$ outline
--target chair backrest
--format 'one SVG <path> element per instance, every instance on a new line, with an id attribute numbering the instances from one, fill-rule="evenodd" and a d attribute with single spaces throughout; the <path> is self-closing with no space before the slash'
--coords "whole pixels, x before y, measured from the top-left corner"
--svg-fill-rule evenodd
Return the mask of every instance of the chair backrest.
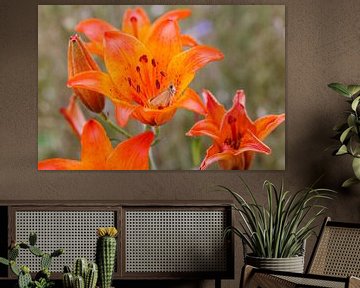
<path id="1" fill-rule="evenodd" d="M 310 260 L 307 273 L 322 275 L 337 276 L 353 276 L 360 277 L 360 224 L 351 223 L 333 222 L 330 218 L 326 218 L 321 230 L 321 232 Z"/>

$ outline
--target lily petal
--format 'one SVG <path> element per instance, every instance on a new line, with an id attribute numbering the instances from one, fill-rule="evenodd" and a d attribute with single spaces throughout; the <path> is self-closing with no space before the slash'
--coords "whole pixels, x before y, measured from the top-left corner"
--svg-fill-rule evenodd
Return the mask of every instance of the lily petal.
<path id="1" fill-rule="evenodd" d="M 81 162 L 85 165 L 90 169 L 94 169 L 101 170 L 105 169 L 106 161 L 112 151 L 112 147 L 111 143 L 106 134 L 105 130 L 102 125 L 98 122 L 94 120 L 89 120 L 84 127 L 83 132 L 81 139 L 81 144 L 82 148 L 81 155 Z"/>
<path id="2" fill-rule="evenodd" d="M 285 120 L 285 114 L 281 114 L 279 115 L 269 115 L 262 117 L 258 119 L 254 122 L 256 129 L 256 134 L 260 140 L 263 140 Z"/>
<path id="3" fill-rule="evenodd" d="M 271 149 L 264 143 L 259 139 L 250 131 L 247 132 L 249 133 L 246 133 L 241 141 L 241 148 L 237 150 L 234 154 L 237 155 L 247 151 L 259 152 L 260 153 L 269 154 L 271 153 Z"/>
<path id="4" fill-rule="evenodd" d="M 126 10 L 123 16 L 122 29 L 123 32 L 130 34 L 137 38 L 142 39 L 147 32 L 150 26 L 150 20 L 146 12 L 140 7 L 136 7 L 135 9 L 130 9 L 130 8 Z"/>
<path id="5" fill-rule="evenodd" d="M 92 18 L 79 22 L 75 29 L 78 32 L 84 33 L 92 42 L 92 52 L 97 51 L 98 56 L 99 55 L 103 55 L 103 45 L 104 33 L 107 31 L 120 31 L 112 25 L 107 22 L 100 19 Z"/>
<path id="6" fill-rule="evenodd" d="M 173 105 L 166 108 L 159 110 L 160 109 L 155 109 L 145 108 L 141 106 L 137 106 L 133 112 L 132 117 L 136 119 L 145 124 L 153 126 L 159 126 L 166 123 L 167 122 L 173 117 L 176 111 L 176 106 Z"/>
<path id="7" fill-rule="evenodd" d="M 148 86 L 152 87 L 155 85 L 151 85 L 145 80 L 146 75 L 150 75 L 149 70 L 153 67 L 147 62 L 152 60 L 151 52 L 144 46 L 144 44 L 134 37 L 130 35 L 120 32 L 105 32 L 105 40 L 104 57 L 106 66 L 111 78 L 121 92 L 129 97 L 135 95 L 133 98 L 144 95 L 149 98 L 152 97 Z M 146 104 L 147 99 L 140 99 Z"/>
<path id="8" fill-rule="evenodd" d="M 83 128 L 86 122 L 85 118 L 80 108 L 76 102 L 76 96 L 74 95 L 70 97 L 70 100 L 68 105 L 66 108 L 62 108 L 61 107 L 60 112 L 64 117 L 70 125 L 76 135 L 80 138 L 82 133 Z"/>
<path id="9" fill-rule="evenodd" d="M 175 9 L 177 10 L 172 10 L 167 12 L 158 18 L 153 24 L 155 26 L 162 22 L 164 20 L 171 20 L 176 21 L 190 16 L 191 14 L 191 10 L 189 9 Z"/>
<path id="10" fill-rule="evenodd" d="M 107 168 L 111 170 L 149 170 L 149 150 L 152 143 L 154 139 L 154 135 L 152 131 L 147 131 L 120 143 L 114 150 L 109 157 L 107 164 Z"/>
<path id="11" fill-rule="evenodd" d="M 193 47 L 197 45 L 198 45 L 197 40 L 192 37 L 192 36 L 184 34 L 182 34 L 181 37 L 181 41 L 183 46 Z"/>
<path id="12" fill-rule="evenodd" d="M 222 160 L 227 160 L 231 158 L 232 156 L 232 154 L 226 151 L 221 153 L 216 145 L 211 145 L 208 149 L 206 153 L 206 155 L 200 166 L 200 170 L 205 170 L 209 166 L 215 162 Z"/>
<path id="13" fill-rule="evenodd" d="M 176 87 L 181 93 L 187 87 L 194 77 L 195 72 L 201 68 L 208 63 L 214 61 L 220 60 L 224 57 L 222 53 L 218 50 L 214 48 L 201 45 L 199 45 L 180 53 L 173 57 L 169 64 L 168 69 L 169 78 L 173 80 Z"/>
<path id="14" fill-rule="evenodd" d="M 109 97 L 113 100 L 118 100 L 125 97 L 122 95 L 120 95 L 117 89 L 109 75 L 103 72 L 97 71 L 88 71 L 77 74 L 72 78 L 68 80 L 67 85 L 74 88 L 82 88 L 97 92 L 105 95 Z"/>
<path id="15" fill-rule="evenodd" d="M 149 36 L 147 40 L 148 46 L 154 57 L 157 62 L 158 69 L 161 70 L 166 71 L 168 64 L 173 57 L 178 54 L 182 51 L 182 43 L 180 35 L 180 30 L 179 26 L 177 22 L 172 20 L 164 20 L 157 25 L 153 25 L 150 31 Z M 164 45 L 166 45 L 166 49 L 164 49 Z"/>
<path id="16" fill-rule="evenodd" d="M 176 106 L 181 107 L 186 109 L 197 113 L 203 115 L 206 113 L 206 109 L 199 95 L 193 90 L 189 88 L 185 90 L 185 91 L 178 101 L 176 102 Z"/>
<path id="17" fill-rule="evenodd" d="M 127 124 L 130 116 L 134 110 L 135 108 L 135 106 L 123 101 L 114 103 L 115 105 L 115 117 L 117 122 L 121 127 L 125 127 Z"/>
<path id="18" fill-rule="evenodd" d="M 206 104 L 207 114 L 207 118 L 211 119 L 215 124 L 216 122 L 218 126 L 220 126 L 222 119 L 226 112 L 226 110 L 223 105 L 219 103 L 213 94 L 209 91 L 205 89 L 204 89 L 202 94 L 205 102 Z"/>
<path id="19" fill-rule="evenodd" d="M 220 139 L 219 135 L 220 133 L 219 128 L 213 121 L 206 119 L 202 120 L 201 120 L 194 124 L 192 128 L 185 134 L 188 136 L 201 136 L 205 135 L 210 137 L 216 141 Z"/>
<path id="20" fill-rule="evenodd" d="M 49 159 L 41 161 L 38 162 L 38 170 L 83 170 L 83 168 L 81 162 L 76 160 L 63 159 L 59 158 L 52 158 L 54 159 Z"/>

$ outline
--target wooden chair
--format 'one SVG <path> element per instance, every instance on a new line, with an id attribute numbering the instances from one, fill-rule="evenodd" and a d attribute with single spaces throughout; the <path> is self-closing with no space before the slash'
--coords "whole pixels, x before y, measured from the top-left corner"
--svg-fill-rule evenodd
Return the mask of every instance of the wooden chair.
<path id="1" fill-rule="evenodd" d="M 360 224 L 333 222 L 330 218 L 326 218 L 323 225 L 305 274 L 286 272 L 282 272 L 260 269 L 247 265 L 243 268 L 240 287 L 245 288 L 249 288 L 298 287 L 312 287 L 351 288 L 360 287 Z"/>

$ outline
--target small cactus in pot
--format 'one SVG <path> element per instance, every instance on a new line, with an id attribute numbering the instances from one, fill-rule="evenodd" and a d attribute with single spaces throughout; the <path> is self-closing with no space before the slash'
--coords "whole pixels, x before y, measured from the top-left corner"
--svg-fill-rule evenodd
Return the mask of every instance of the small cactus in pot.
<path id="1" fill-rule="evenodd" d="M 99 271 L 99 288 L 111 288 L 112 277 L 114 270 L 116 255 L 116 248 L 117 244 L 116 237 L 118 233 L 117 229 L 114 227 L 105 227 L 107 228 L 102 227 L 97 229 L 97 233 L 98 237 L 96 251 L 96 260 L 98 265 Z"/>
<path id="2" fill-rule="evenodd" d="M 88 263 L 87 259 L 84 258 L 80 258 L 75 261 L 74 266 L 74 271 L 72 274 L 70 267 L 66 266 L 64 267 L 63 280 L 63 288 L 95 288 L 97 283 L 98 275 L 98 268 L 96 263 Z"/>

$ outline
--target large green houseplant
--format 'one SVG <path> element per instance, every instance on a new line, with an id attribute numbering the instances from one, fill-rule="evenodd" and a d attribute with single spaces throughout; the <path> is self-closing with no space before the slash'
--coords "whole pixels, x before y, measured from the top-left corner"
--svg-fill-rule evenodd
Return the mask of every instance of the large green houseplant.
<path id="1" fill-rule="evenodd" d="M 346 121 L 335 127 L 334 129 L 337 133 L 335 137 L 339 140 L 339 144 L 333 154 L 338 156 L 341 155 L 350 155 L 352 158 L 352 166 L 354 174 L 354 177 L 352 177 L 343 182 L 342 186 L 345 187 L 360 183 L 360 104 L 359 106 L 360 98 L 360 85 L 346 85 L 339 83 L 332 83 L 327 86 L 339 94 L 345 97 L 350 106 L 346 113 Z"/>
<path id="2" fill-rule="evenodd" d="M 226 233 L 232 232 L 243 240 L 244 252 L 245 263 L 253 266 L 275 270 L 281 270 L 295 272 L 303 272 L 304 264 L 304 246 L 306 241 L 314 231 L 316 220 L 321 216 L 327 208 L 317 202 L 321 199 L 331 199 L 334 191 L 326 189 L 305 188 L 295 193 L 284 190 L 283 183 L 279 189 L 269 181 L 264 181 L 264 188 L 267 194 L 267 202 L 265 206 L 260 204 L 255 197 L 248 185 L 243 181 L 247 193 L 250 197 L 252 201 L 246 201 L 240 194 L 225 186 L 220 186 L 233 196 L 236 202 L 233 206 L 240 216 L 239 227 L 229 227 L 226 231 Z"/>

